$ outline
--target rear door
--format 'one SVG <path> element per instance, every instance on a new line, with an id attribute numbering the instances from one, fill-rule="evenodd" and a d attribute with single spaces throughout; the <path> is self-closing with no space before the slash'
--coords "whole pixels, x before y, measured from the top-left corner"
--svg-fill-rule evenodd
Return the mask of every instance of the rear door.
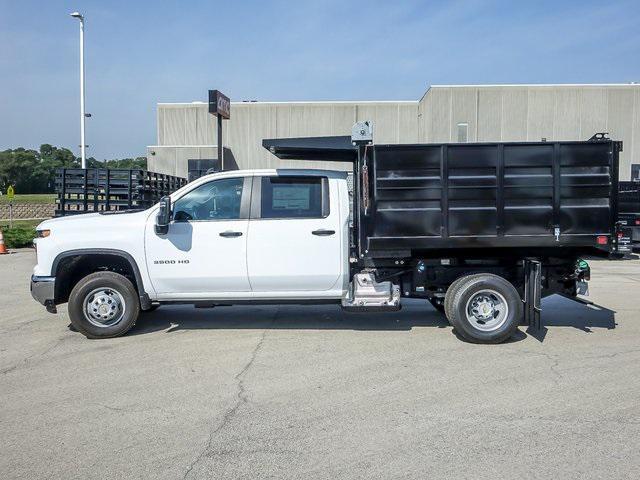
<path id="1" fill-rule="evenodd" d="M 253 292 L 276 292 L 293 291 L 321 292 L 341 287 L 336 285 L 341 278 L 341 238 L 339 205 L 331 205 L 330 198 L 338 199 L 336 183 L 323 176 L 278 175 L 274 176 L 255 177 L 254 181 L 247 247 L 247 260 L 250 286 Z"/>

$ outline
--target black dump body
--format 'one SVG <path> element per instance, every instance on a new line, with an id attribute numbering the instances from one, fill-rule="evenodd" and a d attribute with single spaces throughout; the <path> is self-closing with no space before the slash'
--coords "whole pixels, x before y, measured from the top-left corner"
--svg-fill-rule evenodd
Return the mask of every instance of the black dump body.
<path id="1" fill-rule="evenodd" d="M 628 233 L 634 243 L 640 242 L 640 181 L 621 181 L 619 187 L 619 220 L 621 224 L 627 228 Z"/>
<path id="2" fill-rule="evenodd" d="M 619 219 L 629 226 L 640 226 L 640 181 L 621 181 L 619 184 Z"/>
<path id="3" fill-rule="evenodd" d="M 327 160 L 353 161 L 356 190 L 355 223 L 358 253 L 362 258 L 415 256 L 473 249 L 477 255 L 482 251 L 511 249 L 518 256 L 537 255 L 552 250 L 558 253 L 562 249 L 605 254 L 615 247 L 618 210 L 618 156 L 623 144 L 602 137 L 589 141 L 382 145 L 352 147 L 348 137 L 328 137 Z M 317 139 L 264 140 L 263 146 L 279 157 L 315 160 L 322 158 L 322 142 Z"/>
<path id="4" fill-rule="evenodd" d="M 428 145 L 375 145 L 367 162 L 369 171 L 370 207 L 362 217 L 362 228 L 368 250 L 441 248 L 500 247 L 518 248 L 571 246 L 597 247 L 597 236 L 614 235 L 617 216 L 617 158 L 615 143 L 609 142 L 557 142 Z"/>

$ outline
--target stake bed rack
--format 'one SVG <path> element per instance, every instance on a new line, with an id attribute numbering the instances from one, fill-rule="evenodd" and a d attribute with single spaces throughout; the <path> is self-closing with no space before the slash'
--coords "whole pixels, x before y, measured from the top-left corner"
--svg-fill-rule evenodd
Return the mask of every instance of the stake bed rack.
<path id="1" fill-rule="evenodd" d="M 56 216 L 93 212 L 126 210 L 147 208 L 158 202 L 162 196 L 168 195 L 186 184 L 186 178 L 156 173 L 141 169 L 115 169 L 93 168 L 89 169 L 73 168 L 61 168 L 56 170 L 55 186 L 57 195 L 57 202 Z"/>

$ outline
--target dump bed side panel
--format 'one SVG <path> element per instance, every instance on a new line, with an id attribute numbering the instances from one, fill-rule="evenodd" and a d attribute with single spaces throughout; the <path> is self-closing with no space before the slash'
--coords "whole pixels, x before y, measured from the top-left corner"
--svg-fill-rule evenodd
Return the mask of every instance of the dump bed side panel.
<path id="1" fill-rule="evenodd" d="M 386 237 L 391 236 L 409 236 L 440 237 L 442 233 L 442 211 L 443 181 L 441 171 L 441 150 L 439 146 L 428 147 L 418 146 L 398 149 L 383 149 L 376 154 L 374 207 L 376 220 L 372 224 L 374 236 Z"/>
<path id="2" fill-rule="evenodd" d="M 612 177 L 611 159 L 609 153 L 611 144 L 601 143 L 585 143 L 581 144 L 559 144 L 560 182 L 560 226 L 562 234 L 588 235 L 605 234 L 611 231 L 612 209 Z M 617 195 L 617 186 L 614 193 Z"/>
<path id="3" fill-rule="evenodd" d="M 494 246 L 517 246 L 595 245 L 597 235 L 611 235 L 615 223 L 617 184 L 616 152 L 612 141 L 602 142 L 567 142 L 401 145 L 376 145 L 366 161 L 371 202 L 362 213 L 363 239 L 368 250 L 419 248 L 446 248 Z"/>

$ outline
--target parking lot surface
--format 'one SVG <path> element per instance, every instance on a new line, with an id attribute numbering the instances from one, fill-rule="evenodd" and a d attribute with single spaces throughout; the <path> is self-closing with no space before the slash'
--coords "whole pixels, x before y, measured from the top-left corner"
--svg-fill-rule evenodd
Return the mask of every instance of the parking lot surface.
<path id="1" fill-rule="evenodd" d="M 28 279 L 36 257 L 31 249 L 0 257 L 0 478 L 111 479 L 285 478 L 324 479 L 371 478 L 389 479 L 460 478 L 479 479 L 524 478 L 636 478 L 640 466 L 640 261 L 592 261 L 591 299 L 596 305 L 586 306 L 555 296 L 543 302 L 543 322 L 549 327 L 535 338 L 523 332 L 507 344 L 490 346 L 467 344 L 457 338 L 444 318 L 425 302 L 407 302 L 401 312 L 384 314 L 346 314 L 337 307 L 262 306 L 198 309 L 188 306 L 165 306 L 141 317 L 135 329 L 122 339 L 90 340 L 68 329 L 66 306 L 53 316 L 29 297 Z"/>

